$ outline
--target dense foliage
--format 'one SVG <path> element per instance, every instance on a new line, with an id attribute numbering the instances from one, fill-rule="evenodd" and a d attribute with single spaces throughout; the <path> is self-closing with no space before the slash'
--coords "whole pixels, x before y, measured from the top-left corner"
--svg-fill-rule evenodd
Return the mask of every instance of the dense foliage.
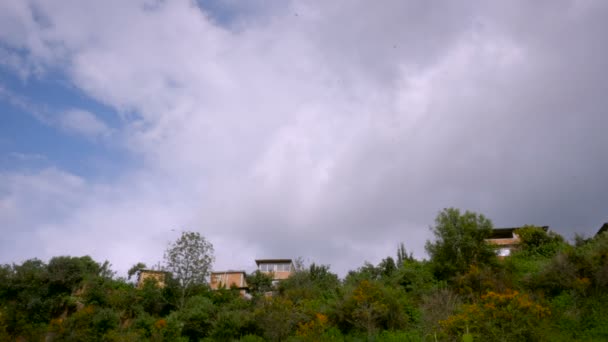
<path id="1" fill-rule="evenodd" d="M 557 235 L 529 225 L 520 230 L 521 247 L 509 257 L 499 260 L 484 241 L 492 227 L 491 220 L 473 213 L 447 209 L 439 213 L 434 228 L 435 240 L 427 243 L 430 260 L 416 260 L 399 245 L 395 259 L 389 255 L 377 265 L 366 263 L 340 280 L 326 265 L 313 264 L 298 269 L 290 278 L 273 287 L 269 277 L 256 271 L 249 276 L 250 296 L 242 297 L 237 289 L 210 290 L 204 282 L 197 281 L 187 284 L 187 291 L 183 291 L 184 280 L 169 276 L 161 288 L 152 278 L 139 285 L 125 278 L 116 277 L 107 263 L 99 263 L 88 257 L 57 256 L 46 262 L 35 259 L 18 264 L 0 266 L 0 341 L 341 341 L 537 341 L 608 340 L 608 233 L 588 239 L 578 238 L 573 246 Z M 137 275 L 146 265 L 139 264 L 130 269 L 129 276 Z"/>

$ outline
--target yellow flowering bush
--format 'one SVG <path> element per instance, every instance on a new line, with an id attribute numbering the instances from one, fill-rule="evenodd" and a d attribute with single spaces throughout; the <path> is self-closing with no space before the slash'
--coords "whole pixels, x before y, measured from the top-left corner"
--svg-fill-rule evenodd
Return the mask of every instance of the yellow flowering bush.
<path id="1" fill-rule="evenodd" d="M 527 294 L 511 290 L 501 293 L 489 291 L 481 297 L 479 301 L 472 304 L 464 304 L 458 314 L 449 317 L 439 323 L 446 334 L 453 336 L 460 336 L 468 332 L 475 336 L 485 340 L 506 341 L 535 340 L 536 329 L 544 319 L 551 315 L 549 308 L 533 301 Z"/>
<path id="2" fill-rule="evenodd" d="M 320 313 L 316 313 L 315 318 L 307 322 L 299 323 L 296 335 L 304 340 L 309 340 L 314 341 L 318 340 L 320 336 L 324 333 L 328 326 L 328 317 L 325 315 Z"/>

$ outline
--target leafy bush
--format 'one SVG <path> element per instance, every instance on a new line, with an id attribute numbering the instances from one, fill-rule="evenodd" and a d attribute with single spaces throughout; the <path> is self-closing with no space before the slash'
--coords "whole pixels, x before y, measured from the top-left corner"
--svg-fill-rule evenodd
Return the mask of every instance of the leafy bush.
<path id="1" fill-rule="evenodd" d="M 516 234 L 520 237 L 522 250 L 528 255 L 532 255 L 536 254 L 547 257 L 551 257 L 561 250 L 563 250 L 566 245 L 564 239 L 560 235 L 553 232 L 546 232 L 542 227 L 528 226 L 524 226 L 516 231 Z"/>
<path id="2" fill-rule="evenodd" d="M 526 294 L 509 290 L 503 293 L 488 292 L 481 297 L 479 301 L 471 304 L 464 304 L 458 314 L 449 317 L 445 320 L 440 322 L 446 334 L 453 337 L 471 333 L 474 337 L 482 340 L 503 341 L 523 341 L 538 340 L 540 336 L 539 325 L 550 316 L 551 312 L 549 308 L 534 301 Z"/>
<path id="3" fill-rule="evenodd" d="M 416 342 L 424 340 L 418 331 L 384 331 L 376 337 L 375 341 L 378 342 Z"/>

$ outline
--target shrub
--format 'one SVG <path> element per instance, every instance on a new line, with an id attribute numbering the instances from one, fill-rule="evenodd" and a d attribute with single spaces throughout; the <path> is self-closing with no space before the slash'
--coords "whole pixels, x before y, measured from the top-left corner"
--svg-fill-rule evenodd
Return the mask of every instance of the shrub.
<path id="1" fill-rule="evenodd" d="M 440 323 L 447 335 L 452 337 L 461 336 L 470 332 L 474 337 L 482 340 L 503 341 L 509 341 L 538 340 L 539 333 L 536 329 L 540 323 L 550 315 L 550 309 L 531 300 L 528 295 L 517 291 L 508 290 L 503 293 L 488 292 L 476 303 L 463 305 L 459 313 L 449 317 Z"/>

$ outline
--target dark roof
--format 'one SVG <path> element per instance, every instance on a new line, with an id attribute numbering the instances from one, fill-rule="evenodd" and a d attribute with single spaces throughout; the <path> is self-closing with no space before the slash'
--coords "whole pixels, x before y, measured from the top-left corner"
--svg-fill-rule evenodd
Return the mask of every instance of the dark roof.
<path id="1" fill-rule="evenodd" d="M 258 265 L 262 263 L 293 263 L 292 259 L 255 259 L 256 265 Z"/>
<path id="2" fill-rule="evenodd" d="M 596 236 L 604 232 L 608 231 L 608 222 L 607 222 L 603 224 L 600 228 L 596 234 Z"/>
<path id="3" fill-rule="evenodd" d="M 513 232 L 518 229 L 523 228 L 521 227 L 513 227 L 509 228 L 497 228 L 493 229 L 491 235 L 490 234 L 490 239 L 511 238 L 513 237 Z M 549 228 L 549 226 L 541 226 L 540 228 L 547 232 Z"/>

